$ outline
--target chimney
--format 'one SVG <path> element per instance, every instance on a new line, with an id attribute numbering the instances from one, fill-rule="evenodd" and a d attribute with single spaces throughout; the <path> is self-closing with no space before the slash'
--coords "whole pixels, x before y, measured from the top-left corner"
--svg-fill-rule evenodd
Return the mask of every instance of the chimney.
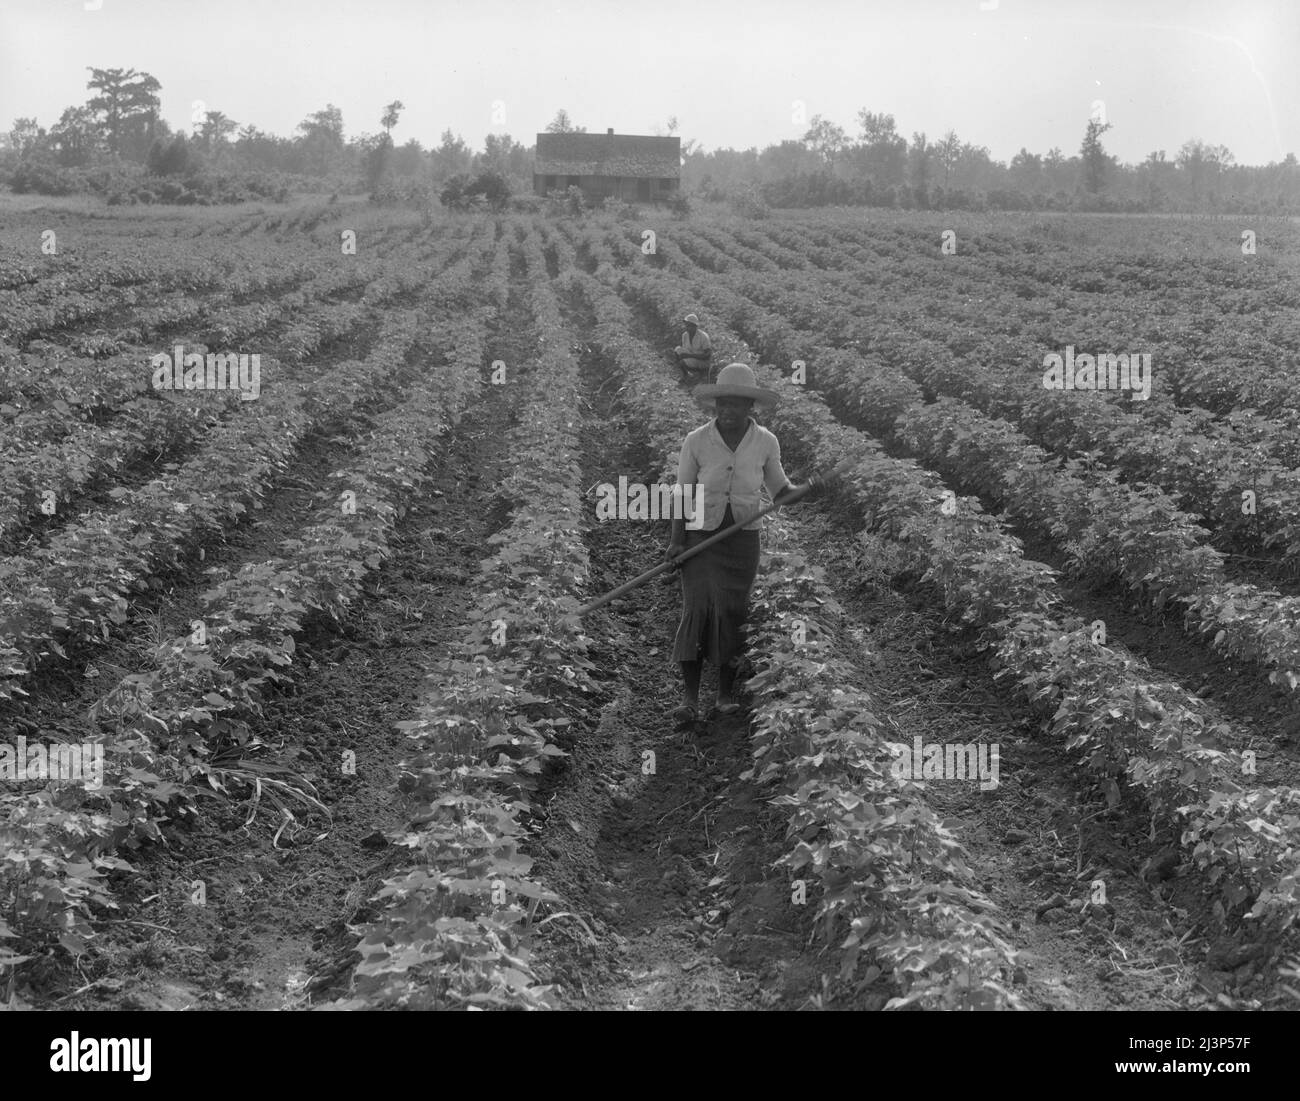
<path id="1" fill-rule="evenodd" d="M 613 128 L 607 128 L 607 135 L 609 136 L 613 136 L 614 132 Z"/>

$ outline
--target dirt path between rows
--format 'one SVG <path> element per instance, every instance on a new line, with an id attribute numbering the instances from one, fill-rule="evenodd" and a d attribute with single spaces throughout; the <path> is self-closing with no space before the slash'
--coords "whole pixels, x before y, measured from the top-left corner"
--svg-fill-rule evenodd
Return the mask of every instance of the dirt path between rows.
<path id="1" fill-rule="evenodd" d="M 698 732 L 675 733 L 669 713 L 680 701 L 680 685 L 670 650 L 680 611 L 679 585 L 656 580 L 589 618 L 588 630 L 598 642 L 593 661 L 616 674 L 598 727 L 583 739 L 567 771 L 547 794 L 547 824 L 536 847 L 538 873 L 584 922 L 552 922 L 536 954 L 544 978 L 559 984 L 562 1008 L 652 1010 L 748 1009 L 803 1005 L 820 980 L 815 954 L 804 951 L 809 916 L 790 903 L 788 883 L 770 867 L 783 850 L 784 820 L 753 785 L 737 778 L 750 765 L 747 722 L 741 717 L 704 723 Z M 583 488 L 626 475 L 633 481 L 657 481 L 658 458 L 633 444 L 634 431 L 612 405 L 611 368 L 596 349 L 581 350 L 589 407 L 584 411 Z M 603 592 L 657 562 L 663 541 L 662 525 L 610 523 L 589 528 L 593 593 Z M 567 302 L 571 328 L 585 332 L 587 320 Z M 708 700 L 717 687 L 709 671 L 701 697 Z"/>

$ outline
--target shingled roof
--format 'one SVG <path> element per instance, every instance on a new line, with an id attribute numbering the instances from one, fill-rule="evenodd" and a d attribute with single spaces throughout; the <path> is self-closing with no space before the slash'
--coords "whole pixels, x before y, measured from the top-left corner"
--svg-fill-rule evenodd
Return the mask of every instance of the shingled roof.
<path id="1" fill-rule="evenodd" d="M 603 176 L 637 178 L 680 178 L 680 138 L 630 135 L 574 133 L 538 133 L 535 160 L 535 173 L 543 175 Z"/>

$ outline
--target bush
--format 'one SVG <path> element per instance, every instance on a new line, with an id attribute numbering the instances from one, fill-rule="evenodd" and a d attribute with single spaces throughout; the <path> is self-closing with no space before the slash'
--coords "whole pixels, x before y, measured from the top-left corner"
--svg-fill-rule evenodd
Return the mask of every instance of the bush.
<path id="1" fill-rule="evenodd" d="M 17 165 L 8 182 L 15 192 L 60 196 L 75 193 L 87 193 L 102 196 L 109 205 L 130 205 L 134 203 L 174 203 L 178 205 L 207 205 L 239 203 L 264 199 L 279 202 L 287 202 L 289 190 L 285 177 L 263 173 L 235 174 L 192 170 L 183 177 L 160 175 L 135 165 L 106 164 L 85 168 L 65 168 L 46 161 L 24 160 Z"/>
<path id="2" fill-rule="evenodd" d="M 439 201 L 443 206 L 453 209 L 461 210 L 467 207 L 467 198 L 465 193 L 469 180 L 464 174 L 456 174 L 447 179 L 439 194 Z"/>
<path id="3" fill-rule="evenodd" d="M 481 196 L 490 208 L 495 211 L 502 211 L 508 205 L 511 194 L 511 186 L 507 178 L 499 172 L 488 169 L 480 172 L 464 191 L 467 196 Z"/>
<path id="4" fill-rule="evenodd" d="M 9 183 L 13 191 L 20 194 L 30 193 L 55 196 L 67 195 L 83 189 L 84 182 L 79 172 L 73 169 L 63 168 L 52 163 L 29 160 L 22 160 L 12 174 Z"/>
<path id="5" fill-rule="evenodd" d="M 546 200 L 544 205 L 545 213 L 550 216 L 581 215 L 587 211 L 587 206 L 580 188 L 576 186 L 570 186 L 564 190 L 553 190 L 547 193 Z"/>
<path id="6" fill-rule="evenodd" d="M 760 188 L 763 201 L 774 207 L 807 207 L 831 205 L 843 205 L 859 200 L 863 193 L 863 188 L 845 179 L 838 178 L 826 171 L 791 174 L 766 183 Z"/>
<path id="7" fill-rule="evenodd" d="M 189 148 L 184 135 L 177 135 L 162 153 L 158 159 L 158 173 L 164 175 L 182 175 L 189 167 Z"/>
<path id="8" fill-rule="evenodd" d="M 441 204 L 452 209 L 463 211 L 483 206 L 495 211 L 503 211 L 510 202 L 511 186 L 505 176 L 493 170 L 484 170 L 471 179 L 463 174 L 454 175 L 447 180 L 440 194 Z"/>
<path id="9" fill-rule="evenodd" d="M 677 216 L 683 217 L 688 216 L 691 212 L 691 204 L 687 196 L 678 191 L 672 194 L 667 203 L 668 208 L 670 212 Z"/>
<path id="10" fill-rule="evenodd" d="M 732 210 L 737 214 L 745 218 L 760 219 L 768 217 L 770 213 L 770 208 L 757 187 L 750 183 L 742 189 L 730 202 Z"/>
<path id="11" fill-rule="evenodd" d="M 435 193 L 432 185 L 426 180 L 406 179 L 389 177 L 378 186 L 369 196 L 369 202 L 383 206 L 402 205 L 426 212 L 430 211 L 435 201 Z M 338 203 L 338 191 L 331 198 L 330 203 Z"/>

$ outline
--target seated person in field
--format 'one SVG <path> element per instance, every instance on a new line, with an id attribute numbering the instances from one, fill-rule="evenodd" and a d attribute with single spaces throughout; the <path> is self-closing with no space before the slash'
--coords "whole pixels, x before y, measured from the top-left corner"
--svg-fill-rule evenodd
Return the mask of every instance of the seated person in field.
<path id="1" fill-rule="evenodd" d="M 686 329 L 682 336 L 681 343 L 674 351 L 677 363 L 682 372 L 683 379 L 690 381 L 702 379 L 707 380 L 712 352 L 711 343 L 708 334 L 698 328 L 698 316 L 691 312 L 684 319 Z"/>

